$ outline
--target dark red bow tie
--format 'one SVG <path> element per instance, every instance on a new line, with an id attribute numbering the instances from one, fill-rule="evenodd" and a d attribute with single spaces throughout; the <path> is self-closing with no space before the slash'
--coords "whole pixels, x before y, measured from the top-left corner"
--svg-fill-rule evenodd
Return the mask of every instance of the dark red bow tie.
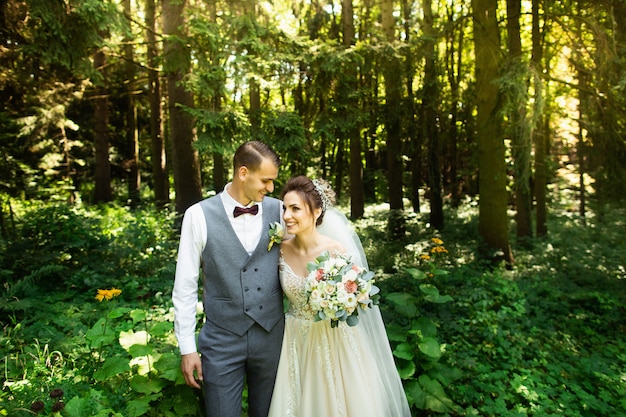
<path id="1" fill-rule="evenodd" d="M 241 215 L 246 214 L 256 215 L 258 213 L 259 209 L 259 208 L 257 204 L 254 205 L 246 208 L 240 207 L 235 207 L 233 214 L 235 218 Z"/>

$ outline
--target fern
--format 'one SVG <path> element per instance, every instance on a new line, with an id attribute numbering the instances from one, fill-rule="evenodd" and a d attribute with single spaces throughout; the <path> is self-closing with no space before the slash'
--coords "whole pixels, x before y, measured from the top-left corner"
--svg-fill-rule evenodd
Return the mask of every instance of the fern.
<path id="1" fill-rule="evenodd" d="M 61 275 L 67 268 L 60 265 L 44 265 L 35 271 L 11 284 L 6 283 L 4 292 L 0 296 L 0 311 L 7 313 L 8 312 L 23 311 L 33 306 L 33 303 L 28 296 L 42 278 Z"/>

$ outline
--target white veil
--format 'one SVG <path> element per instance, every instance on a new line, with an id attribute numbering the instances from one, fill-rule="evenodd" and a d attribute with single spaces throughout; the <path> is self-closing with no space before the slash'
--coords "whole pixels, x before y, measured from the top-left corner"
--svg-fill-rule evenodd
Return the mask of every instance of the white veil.
<path id="1" fill-rule="evenodd" d="M 387 407 L 385 417 L 407 417 L 411 416 L 403 386 L 398 374 L 388 340 L 381 314 L 377 305 L 367 310 L 359 310 L 359 322 L 356 328 L 364 332 L 364 340 L 368 341 L 378 367 L 382 384 L 384 388 L 387 400 Z M 316 228 L 321 233 L 341 243 L 354 262 L 368 269 L 367 260 L 360 240 L 347 218 L 337 209 L 332 207 L 327 209 L 321 225 Z"/>

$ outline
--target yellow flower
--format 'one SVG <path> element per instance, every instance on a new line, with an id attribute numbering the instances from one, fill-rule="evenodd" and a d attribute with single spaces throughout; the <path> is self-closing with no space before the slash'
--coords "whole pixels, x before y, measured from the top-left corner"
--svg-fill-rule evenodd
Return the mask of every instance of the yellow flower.
<path id="1" fill-rule="evenodd" d="M 445 248 L 441 246 L 438 246 L 431 249 L 431 253 L 448 253 L 448 252 Z"/>
<path id="2" fill-rule="evenodd" d="M 102 302 L 104 299 L 109 300 L 120 295 L 122 291 L 119 289 L 113 288 L 109 289 L 98 289 L 98 292 L 95 298 L 99 301 Z"/>
<path id="3" fill-rule="evenodd" d="M 438 245 L 442 245 L 443 243 L 443 241 L 441 239 L 437 238 L 431 238 L 431 240 L 434 244 Z"/>
<path id="4" fill-rule="evenodd" d="M 431 259 L 430 255 L 426 254 L 422 254 L 421 256 L 420 254 L 420 258 L 424 260 L 429 260 Z"/>

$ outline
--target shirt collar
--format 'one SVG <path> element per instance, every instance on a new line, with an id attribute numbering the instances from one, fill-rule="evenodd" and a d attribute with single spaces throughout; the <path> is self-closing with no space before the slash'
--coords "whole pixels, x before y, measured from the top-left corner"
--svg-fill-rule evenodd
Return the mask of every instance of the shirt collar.
<path id="1" fill-rule="evenodd" d="M 222 198 L 222 201 L 227 213 L 228 213 L 231 217 L 235 207 L 250 207 L 256 204 L 260 205 L 259 206 L 259 214 L 262 214 L 262 204 L 256 202 L 252 202 L 247 206 L 243 206 L 232 197 L 227 191 L 230 186 L 233 183 L 229 182 L 225 186 L 221 194 Z"/>

